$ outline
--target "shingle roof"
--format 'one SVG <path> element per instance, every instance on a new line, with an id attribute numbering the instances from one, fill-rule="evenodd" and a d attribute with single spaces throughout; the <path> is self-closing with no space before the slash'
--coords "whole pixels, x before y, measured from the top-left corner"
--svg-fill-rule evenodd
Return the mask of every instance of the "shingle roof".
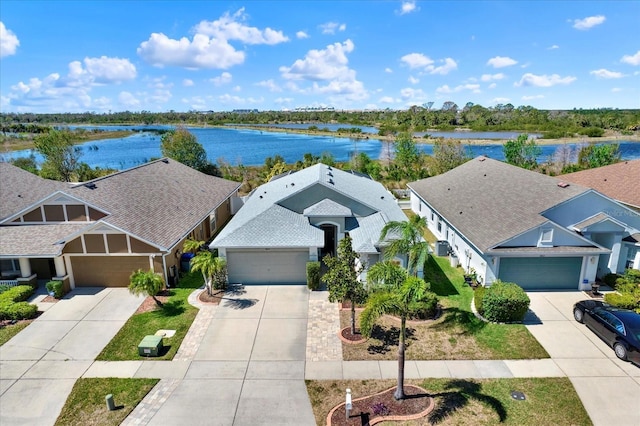
<path id="1" fill-rule="evenodd" d="M 26 225 L 4 226 L 0 228 L 1 233 L 0 242 L 0 256 L 5 257 L 20 257 L 55 256 L 59 255 L 63 247 L 63 244 L 54 244 L 74 234 L 91 225 L 87 223 L 65 223 L 63 224 L 37 225 Z"/>
<path id="2" fill-rule="evenodd" d="M 75 186 L 67 192 L 111 213 L 103 221 L 133 234 L 163 248 L 169 248 L 177 243 L 213 209 L 223 202 L 239 188 L 239 183 L 203 174 L 172 159 L 162 159 L 91 181 L 95 185 L 95 189 L 89 189 L 84 183 Z"/>
<path id="3" fill-rule="evenodd" d="M 342 205 L 332 200 L 328 199 L 325 199 L 317 203 L 304 209 L 303 214 L 308 217 L 329 216 L 343 216 L 345 217 L 352 216 L 352 212 L 349 208 Z"/>
<path id="4" fill-rule="evenodd" d="M 8 163 L 0 162 L 0 221 L 19 212 L 49 195 L 57 190 L 69 189 L 69 184 L 61 182 L 45 179 L 12 165 Z"/>
<path id="5" fill-rule="evenodd" d="M 563 175 L 562 174 L 561 179 L 577 184 L 592 188 L 609 197 L 640 209 L 640 159 L 636 160 L 624 161 L 611 165 L 582 171 Z"/>
<path id="6" fill-rule="evenodd" d="M 354 250 L 359 253 L 374 253 L 378 252 L 376 245 L 379 240 L 381 230 L 387 222 L 382 214 L 378 213 L 375 213 L 369 216 L 356 218 L 358 226 L 349 232 L 349 233 L 352 238 L 352 245 Z"/>
<path id="7" fill-rule="evenodd" d="M 539 213 L 589 190 L 578 185 L 558 186 L 561 181 L 556 178 L 529 171 L 481 156 L 443 174 L 408 184 L 411 189 L 434 208 L 446 220 L 483 252 L 548 220 Z"/>

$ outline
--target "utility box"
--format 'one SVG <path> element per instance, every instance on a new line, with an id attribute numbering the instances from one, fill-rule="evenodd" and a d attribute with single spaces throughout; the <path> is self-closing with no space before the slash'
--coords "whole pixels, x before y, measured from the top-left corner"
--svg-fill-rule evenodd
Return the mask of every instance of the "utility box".
<path id="1" fill-rule="evenodd" d="M 159 356 L 163 348 L 162 336 L 150 335 L 146 335 L 138 346 L 138 351 L 140 356 L 151 357 L 155 357 Z"/>
<path id="2" fill-rule="evenodd" d="M 449 249 L 449 245 L 448 241 L 444 240 L 441 240 L 436 242 L 435 247 L 436 255 L 439 256 L 447 256 Z"/>

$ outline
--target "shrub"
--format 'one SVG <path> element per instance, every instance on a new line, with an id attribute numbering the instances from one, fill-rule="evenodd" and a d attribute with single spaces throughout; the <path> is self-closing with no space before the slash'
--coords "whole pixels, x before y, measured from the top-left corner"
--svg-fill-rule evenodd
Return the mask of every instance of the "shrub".
<path id="1" fill-rule="evenodd" d="M 604 283 L 608 286 L 612 288 L 615 288 L 617 279 L 619 278 L 619 275 L 618 275 L 614 273 L 607 273 L 602 279 Z"/>
<path id="2" fill-rule="evenodd" d="M 489 321 L 498 322 L 518 322 L 522 321 L 527 312 L 530 302 L 530 300 L 523 289 L 515 283 L 506 283 L 499 280 L 492 284 L 486 291 L 482 301 L 482 306 L 484 311 L 484 315 Z"/>
<path id="3" fill-rule="evenodd" d="M 62 281 L 53 280 L 46 283 L 46 288 L 49 293 L 53 293 L 53 295 L 56 299 L 60 299 L 64 296 L 64 292 L 63 283 Z"/>
<path id="4" fill-rule="evenodd" d="M 7 285 L 0 285 L 0 294 L 1 294 L 10 289 L 11 287 Z"/>
<path id="5" fill-rule="evenodd" d="M 584 135 L 591 137 L 602 137 L 604 134 L 604 129 L 596 127 L 589 127 L 581 129 L 578 132 L 579 134 Z"/>
<path id="6" fill-rule="evenodd" d="M 311 261 L 306 264 L 307 285 L 310 290 L 315 291 L 320 288 L 320 272 L 321 266 L 320 262 L 316 261 Z"/>
<path id="7" fill-rule="evenodd" d="M 4 300 L 4 299 L 9 300 L 13 302 L 19 302 L 27 300 L 34 292 L 34 290 L 31 286 L 27 285 L 18 285 L 20 286 L 15 286 L 6 291 L 0 295 L 0 298 Z"/>
<path id="8" fill-rule="evenodd" d="M 474 302 L 476 309 L 480 315 L 484 315 L 483 299 L 486 292 L 487 288 L 482 286 L 478 286 L 474 291 Z"/>
<path id="9" fill-rule="evenodd" d="M 4 311 L 0 313 L 0 316 L 4 316 L 3 320 L 4 319 L 16 320 L 27 319 L 31 319 L 36 315 L 37 311 L 37 306 L 24 301 L 22 302 L 12 303 L 8 305 Z"/>
<path id="10" fill-rule="evenodd" d="M 18 286 L 12 287 L 0 294 L 0 320 L 4 320 L 8 319 L 13 320 L 26 319 L 33 318 L 37 311 L 37 306 L 23 301 L 28 298 L 33 294 L 34 290 L 31 286 L 27 285 Z"/>
<path id="11" fill-rule="evenodd" d="M 410 305 L 410 311 L 412 312 L 411 319 L 418 319 L 422 320 L 434 318 L 436 312 L 438 299 L 436 294 L 430 291 L 425 294 L 425 297 L 415 304 Z"/>
<path id="12" fill-rule="evenodd" d="M 604 300 L 607 303 L 613 306 L 625 309 L 635 310 L 640 313 L 640 308 L 639 310 L 638 305 L 639 299 L 632 294 L 628 293 L 619 294 L 617 293 L 610 293 L 605 295 Z"/>

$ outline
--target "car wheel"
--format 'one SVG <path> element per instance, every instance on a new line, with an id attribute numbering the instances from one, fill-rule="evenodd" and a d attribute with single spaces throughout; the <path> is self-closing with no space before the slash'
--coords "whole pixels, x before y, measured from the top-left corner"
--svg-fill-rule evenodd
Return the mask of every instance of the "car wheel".
<path id="1" fill-rule="evenodd" d="M 627 359 L 627 350 L 625 346 L 623 344 L 619 343 L 615 343 L 613 348 L 616 356 L 620 359 L 626 361 Z"/>
<path id="2" fill-rule="evenodd" d="M 578 308 L 574 308 L 573 314 L 576 321 L 580 323 L 583 323 L 583 318 L 584 314 L 583 311 Z"/>

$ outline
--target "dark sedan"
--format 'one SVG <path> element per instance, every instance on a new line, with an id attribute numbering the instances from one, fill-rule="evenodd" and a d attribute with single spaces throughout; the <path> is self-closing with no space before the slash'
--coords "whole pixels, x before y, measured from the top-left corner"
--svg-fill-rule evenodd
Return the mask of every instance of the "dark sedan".
<path id="1" fill-rule="evenodd" d="M 600 301 L 592 300 L 583 300 L 575 304 L 573 311 L 574 317 L 578 322 L 583 323 L 589 328 L 613 349 L 617 357 L 623 360 L 628 360 L 640 366 L 640 315 L 630 310 L 623 309 L 614 307 Z"/>

